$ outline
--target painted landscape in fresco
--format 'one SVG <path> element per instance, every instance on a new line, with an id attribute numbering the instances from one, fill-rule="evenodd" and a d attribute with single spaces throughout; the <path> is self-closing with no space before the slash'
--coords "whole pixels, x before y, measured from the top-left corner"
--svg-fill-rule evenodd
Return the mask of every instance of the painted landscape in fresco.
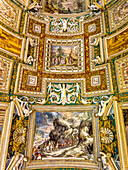
<path id="1" fill-rule="evenodd" d="M 0 139 L 1 139 L 1 135 L 2 135 L 3 123 L 4 123 L 4 119 L 5 119 L 5 113 L 6 113 L 6 110 L 3 109 L 0 109 Z M 1 72 L 1 69 L 0 69 Z M 0 77 L 0 78 L 2 78 Z M 1 76 L 1 75 L 0 76 Z"/>
<path id="2" fill-rule="evenodd" d="M 78 60 L 78 52 L 77 45 L 71 46 L 60 46 L 52 45 L 51 50 L 51 67 L 54 66 L 77 66 Z"/>
<path id="3" fill-rule="evenodd" d="M 93 160 L 93 143 L 92 122 L 92 117 L 91 112 L 44 112 L 42 113 L 38 112 L 36 113 L 35 132 L 32 159 L 35 160 L 39 160 L 47 157 L 48 158 L 53 158 L 57 157 L 66 158 L 66 157 L 83 158 L 89 160 Z"/>
<path id="4" fill-rule="evenodd" d="M 124 109 L 123 112 L 124 117 L 124 121 L 125 129 L 126 137 L 127 147 L 128 145 L 128 110 L 126 109 Z"/>
<path id="5" fill-rule="evenodd" d="M 46 12 L 61 14 L 66 14 L 77 13 L 84 12 L 85 10 L 85 0 L 46 0 L 45 9 Z"/>

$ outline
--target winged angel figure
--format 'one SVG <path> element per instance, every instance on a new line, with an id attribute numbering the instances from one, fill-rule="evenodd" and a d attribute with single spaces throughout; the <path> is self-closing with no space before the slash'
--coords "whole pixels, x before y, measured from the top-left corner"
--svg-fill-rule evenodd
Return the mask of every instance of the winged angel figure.
<path id="1" fill-rule="evenodd" d="M 80 87 L 78 83 L 77 82 L 75 86 L 74 87 L 72 83 L 71 85 L 69 84 L 66 85 L 65 83 L 61 84 L 53 84 L 50 82 L 48 86 L 49 98 L 50 96 L 51 103 L 62 104 L 62 105 L 74 103 L 76 102 L 79 96 L 81 87 Z"/>

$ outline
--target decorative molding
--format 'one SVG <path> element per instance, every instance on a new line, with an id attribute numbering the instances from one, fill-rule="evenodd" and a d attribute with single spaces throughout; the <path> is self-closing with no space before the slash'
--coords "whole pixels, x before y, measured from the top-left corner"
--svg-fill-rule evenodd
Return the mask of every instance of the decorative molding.
<path id="1" fill-rule="evenodd" d="M 11 76 L 12 74 L 14 61 L 8 58 L 4 57 L 0 55 L 0 92 L 5 93 L 7 93 L 8 95 L 10 86 L 11 80 Z"/>
<path id="2" fill-rule="evenodd" d="M 14 56 L 22 60 L 23 60 L 24 51 L 25 45 L 25 40 L 26 42 L 25 38 L 22 37 L 14 33 L 11 33 L 13 32 L 7 30 L 7 29 L 0 25 L 0 50 L 1 50 L 5 53 L 10 54 L 8 55 Z"/>
<path id="3" fill-rule="evenodd" d="M 114 57 L 128 51 L 127 38 L 127 36 L 126 36 L 128 32 L 128 26 L 125 27 L 119 31 L 116 31 L 118 32 L 112 34 L 112 35 L 105 37 L 104 38 L 105 55 L 105 59 L 106 61 L 111 58 L 115 58 Z"/>
<path id="4" fill-rule="evenodd" d="M 6 25 L 18 32 L 19 32 L 20 22 L 22 9 L 20 8 L 9 0 L 1 0 L 0 3 L 0 12 L 1 10 L 0 17 L 0 21 L 1 21 L 5 24 L 6 21 Z"/>
<path id="5" fill-rule="evenodd" d="M 120 1 L 119 1 L 115 4 L 111 6 L 108 10 L 109 18 L 110 30 L 111 32 L 120 27 L 126 23 L 128 19 L 128 1 L 126 0 L 122 0 Z"/>
<path id="6" fill-rule="evenodd" d="M 115 60 L 116 71 L 116 75 L 118 83 L 118 85 L 119 93 L 126 92 L 128 91 L 128 76 L 127 72 L 128 68 L 128 56 L 125 56 L 125 57 Z"/>

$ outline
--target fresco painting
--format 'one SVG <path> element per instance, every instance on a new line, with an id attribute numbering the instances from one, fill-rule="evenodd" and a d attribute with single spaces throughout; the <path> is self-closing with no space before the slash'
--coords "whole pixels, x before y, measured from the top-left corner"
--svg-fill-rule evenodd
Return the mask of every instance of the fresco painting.
<path id="1" fill-rule="evenodd" d="M 92 113 L 90 112 L 42 112 L 44 113 L 37 112 L 36 115 L 35 128 L 35 132 L 32 158 L 33 160 L 37 160 L 45 158 L 53 158 L 57 157 L 62 158 L 83 158 L 88 160 L 92 160 L 94 159 L 93 152 L 93 142 L 92 121 Z"/>
<path id="2" fill-rule="evenodd" d="M 124 121 L 125 129 L 126 137 L 127 147 L 128 145 L 128 110 L 126 109 L 123 110 Z"/>
<path id="3" fill-rule="evenodd" d="M 9 0 L 0 0 L 0 147 L 0 170 L 40 169 L 47 170 L 78 170 L 97 169 L 112 170 L 116 169 L 121 170 L 128 169 L 128 35 L 128 0 L 106 0 L 104 1 L 98 0 Z"/>
<path id="4" fill-rule="evenodd" d="M 62 14 L 60 13 L 66 14 L 77 13 L 84 12 L 85 10 L 85 0 L 46 0 L 45 9 L 46 12 L 55 13 L 57 13 Z"/>
<path id="5" fill-rule="evenodd" d="M 128 29 L 127 29 L 122 32 L 118 34 L 117 34 L 109 39 L 107 39 L 107 44 L 108 56 L 110 56 L 114 54 L 117 54 L 121 51 L 128 48 L 128 37 L 126 36 L 128 33 Z"/>
<path id="6" fill-rule="evenodd" d="M 5 110 L 1 109 L 0 110 L 0 140 L 1 138 L 3 126 L 5 115 Z"/>
<path id="7" fill-rule="evenodd" d="M 51 67 L 54 66 L 76 66 L 77 68 L 78 62 L 78 50 L 77 45 L 67 46 L 60 46 L 52 45 L 51 50 Z"/>

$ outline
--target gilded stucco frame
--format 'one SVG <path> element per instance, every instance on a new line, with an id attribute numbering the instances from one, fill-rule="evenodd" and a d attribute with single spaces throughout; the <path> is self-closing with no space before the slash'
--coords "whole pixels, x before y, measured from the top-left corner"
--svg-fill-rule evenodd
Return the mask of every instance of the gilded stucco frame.
<path id="1" fill-rule="evenodd" d="M 0 146 L 0 169 L 3 170 L 5 169 L 6 165 L 7 158 L 8 148 L 9 140 L 11 131 L 12 121 L 14 110 L 15 102 L 11 101 L 13 102 L 9 103 L 0 102 L 0 108 L 6 109 L 5 117 L 3 127 L 1 139 L 0 144 L 1 148 Z"/>
<path id="2" fill-rule="evenodd" d="M 43 72 L 46 73 L 55 73 L 60 74 L 64 73 L 68 74 L 75 73 L 73 74 L 84 73 L 85 71 L 85 66 L 84 62 L 85 64 L 84 49 L 84 37 L 80 37 L 82 38 L 77 38 L 70 40 L 72 39 L 61 39 L 55 40 L 57 39 L 46 38 L 45 43 L 45 59 L 43 65 Z M 74 45 L 77 46 L 78 51 L 77 54 L 77 59 L 78 65 L 74 67 L 73 65 L 71 66 L 67 66 L 67 64 L 65 68 L 65 66 L 57 67 L 59 68 L 55 67 L 53 69 L 51 65 L 50 62 L 51 64 L 52 49 L 51 49 L 53 45 L 58 46 L 58 47 L 61 46 L 69 46 L 69 47 Z M 79 54 L 80 52 L 81 50 L 81 54 Z M 81 65 L 79 64 L 82 63 Z"/>
<path id="3" fill-rule="evenodd" d="M 118 28 L 119 28 L 125 24 L 127 22 L 128 16 L 125 17 L 115 25 L 113 25 L 114 20 L 113 22 L 113 15 L 112 17 L 113 11 L 113 10 L 119 7 L 120 7 L 120 6 L 124 1 L 125 0 L 121 0 L 117 2 L 115 3 L 117 4 L 112 3 L 114 4 L 109 8 L 108 9 L 108 15 L 110 28 L 110 32 L 112 32 Z"/>
<path id="4" fill-rule="evenodd" d="M 128 149 L 126 141 L 126 136 L 124 122 L 123 111 L 124 109 L 128 109 L 128 102 L 120 102 L 120 103 L 116 101 L 115 100 L 113 104 L 114 108 L 115 122 L 116 123 L 117 135 L 118 147 L 119 151 L 120 165 L 120 169 L 123 170 L 127 170 L 128 166 Z"/>
<path id="5" fill-rule="evenodd" d="M 26 152 L 25 156 L 29 159 L 28 160 L 25 164 L 25 167 L 23 168 L 27 169 L 25 170 L 37 168 L 35 169 L 42 168 L 81 168 L 96 169 L 100 169 L 100 162 L 97 161 L 97 159 L 100 155 L 99 154 L 100 149 L 99 146 L 99 142 L 98 123 L 98 118 L 94 116 L 97 110 L 97 108 L 95 105 L 87 106 L 63 106 L 46 106 L 34 105 L 33 104 L 32 109 L 35 110 L 30 116 L 29 123 L 29 127 L 28 134 L 27 138 L 28 138 L 26 146 Z M 73 159 L 75 158 L 68 160 L 70 159 L 59 158 L 53 159 L 48 158 L 44 158 L 44 160 L 32 160 L 32 152 L 34 137 L 34 129 L 35 125 L 36 111 L 41 111 L 39 112 L 48 111 L 60 111 L 58 112 L 65 111 L 92 111 L 93 119 L 92 121 L 93 125 L 94 129 L 93 127 L 94 147 L 94 161 L 78 159 Z M 98 147 L 95 147 L 96 146 Z"/>
<path id="6" fill-rule="evenodd" d="M 105 61 L 107 62 L 108 59 L 116 57 L 118 55 L 128 51 L 128 48 L 125 49 L 113 54 L 109 55 L 108 52 L 108 48 L 107 43 L 108 45 L 107 40 L 108 40 L 116 36 L 117 36 L 123 32 L 128 29 L 128 26 L 125 26 L 125 27 L 115 33 L 112 34 L 103 38 L 104 45 L 105 55 Z"/>

